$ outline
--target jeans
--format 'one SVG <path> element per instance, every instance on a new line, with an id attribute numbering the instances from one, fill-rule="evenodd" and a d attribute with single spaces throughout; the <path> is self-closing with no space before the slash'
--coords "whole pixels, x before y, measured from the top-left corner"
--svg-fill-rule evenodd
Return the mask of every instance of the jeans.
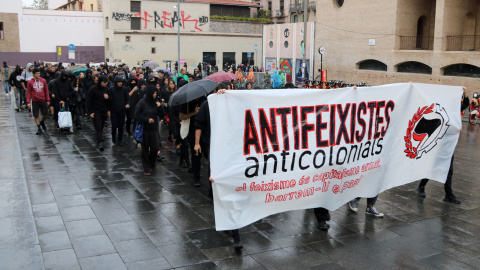
<path id="1" fill-rule="evenodd" d="M 117 130 L 118 128 L 118 142 L 121 142 L 123 138 L 123 128 L 125 124 L 125 112 L 121 113 L 116 113 L 112 112 L 110 117 L 111 119 L 112 126 L 111 129 L 112 135 L 112 139 L 115 139 L 116 141 Z"/>
<path id="2" fill-rule="evenodd" d="M 20 105 L 22 106 L 26 106 L 26 89 L 22 89 L 24 88 L 20 89 L 19 88 L 20 94 Z"/>
<path id="3" fill-rule="evenodd" d="M 377 194 L 377 196 L 369 198 L 367 198 L 367 205 L 371 205 L 374 206 L 377 200 L 378 196 Z M 355 198 L 358 200 L 356 201 L 360 200 L 360 197 Z"/>
<path id="4" fill-rule="evenodd" d="M 6 94 L 10 94 L 9 93 L 11 89 L 10 84 L 9 85 L 8 81 L 5 80 L 4 83 L 4 87 Z"/>
<path id="5" fill-rule="evenodd" d="M 20 106 L 20 90 L 17 88 L 15 88 L 14 91 L 15 98 L 16 108 L 19 108 Z"/>

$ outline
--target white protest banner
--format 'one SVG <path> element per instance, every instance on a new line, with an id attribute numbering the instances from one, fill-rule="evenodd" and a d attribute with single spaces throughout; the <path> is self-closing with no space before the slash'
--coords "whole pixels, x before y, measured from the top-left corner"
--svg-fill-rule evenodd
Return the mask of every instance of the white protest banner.
<path id="1" fill-rule="evenodd" d="M 286 211 L 319 207 L 335 210 L 355 197 L 372 197 L 387 189 L 425 178 L 444 182 L 461 128 L 460 107 L 462 87 L 405 83 L 354 89 L 348 88 L 329 90 L 288 89 L 274 90 L 228 91 L 222 95 L 213 95 L 209 97 L 212 132 L 210 153 L 211 173 L 213 180 L 216 230 L 229 230 L 243 227 L 269 215 Z"/>

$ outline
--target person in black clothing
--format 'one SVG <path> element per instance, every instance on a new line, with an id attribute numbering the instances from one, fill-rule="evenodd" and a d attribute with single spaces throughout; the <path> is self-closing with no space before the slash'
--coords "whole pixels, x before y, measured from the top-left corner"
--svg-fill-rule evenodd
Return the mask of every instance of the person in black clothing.
<path id="1" fill-rule="evenodd" d="M 98 84 L 94 86 L 88 91 L 87 102 L 87 113 L 93 120 L 94 125 L 96 133 L 97 148 L 101 151 L 105 150 L 104 149 L 103 142 L 103 129 L 105 122 L 110 114 L 109 108 L 110 104 L 110 100 L 109 91 L 107 87 L 108 82 L 108 78 L 103 75 L 98 78 Z"/>
<path id="2" fill-rule="evenodd" d="M 66 71 L 62 71 L 59 79 L 54 81 L 55 83 L 52 96 L 55 100 L 54 108 L 54 112 L 55 122 L 58 123 L 58 113 L 62 107 L 66 111 L 70 110 L 69 109 L 70 98 L 74 90 L 71 80 L 69 79 Z"/>
<path id="3" fill-rule="evenodd" d="M 200 157 L 203 154 L 207 160 L 209 157 L 210 147 L 211 133 L 210 114 L 207 100 L 201 104 L 199 111 L 195 118 L 195 143 L 194 147 L 195 155 Z M 238 229 L 231 231 L 234 239 L 234 248 L 239 249 L 243 248 Z M 220 83 L 214 91 L 215 94 L 218 90 L 221 94 L 225 92 L 226 84 Z M 212 184 L 214 181 L 213 177 L 209 177 L 210 182 L 209 197 L 213 200 Z M 210 174 L 210 167 L 209 169 L 209 176 Z"/>
<path id="4" fill-rule="evenodd" d="M 461 203 L 461 201 L 457 199 L 455 195 L 453 193 L 452 185 L 453 171 L 453 167 L 454 155 L 452 155 L 452 156 L 449 169 L 446 180 L 444 186 L 445 196 L 443 200 L 450 203 L 459 204 Z M 429 179 L 425 178 L 421 180 L 417 189 L 419 198 L 420 197 L 426 197 L 425 188 L 426 184 L 428 183 Z M 463 94 L 460 113 L 462 114 L 463 111 L 467 108 L 468 108 L 470 102 L 468 97 L 466 95 L 466 87 L 462 87 L 463 91 Z"/>
<path id="5" fill-rule="evenodd" d="M 75 77 L 73 81 L 73 88 L 74 90 L 72 94 L 70 103 L 72 114 L 73 119 L 77 130 L 81 130 L 82 128 L 81 120 L 82 112 L 82 108 L 86 98 L 85 90 L 82 81 L 79 77 Z"/>
<path id="6" fill-rule="evenodd" d="M 121 76 L 117 76 L 114 82 L 114 86 L 110 89 L 111 97 L 110 107 L 111 115 L 110 117 L 112 125 L 112 130 L 111 128 L 112 136 L 112 142 L 119 146 L 123 146 L 123 129 L 125 122 L 126 111 L 129 107 L 129 92 L 127 88 L 123 84 L 123 79 Z M 117 130 L 118 132 L 118 139 L 117 136 Z"/>
<path id="7" fill-rule="evenodd" d="M 55 118 L 54 112 L 55 104 L 56 102 L 54 97 L 53 96 L 53 92 L 55 91 L 56 79 L 57 81 L 60 77 L 61 73 L 60 71 L 56 71 L 54 74 L 54 78 L 48 82 L 48 86 L 50 98 L 50 104 L 49 109 L 50 107 L 50 112 L 51 116 L 54 116 L 54 119 L 57 119 L 58 115 Z M 59 123 L 55 120 L 55 125 L 57 125 Z"/>
<path id="8" fill-rule="evenodd" d="M 129 103 L 131 103 L 131 95 L 136 91 L 138 82 L 138 79 L 134 76 L 130 76 L 128 79 L 128 89 L 127 87 L 129 99 Z M 134 112 L 132 111 L 131 110 L 131 104 L 126 110 L 126 125 L 125 123 L 127 134 L 130 135 L 132 134 L 131 129 L 131 125 L 133 116 L 132 116 Z"/>
<path id="9" fill-rule="evenodd" d="M 15 112 L 19 112 L 21 104 L 21 93 L 23 90 L 22 78 L 21 73 L 22 75 L 22 70 L 20 66 L 18 64 L 15 69 L 10 75 L 9 80 L 9 84 L 13 86 L 14 92 L 16 105 Z"/>
<path id="10" fill-rule="evenodd" d="M 134 117 L 136 106 L 140 100 L 144 97 L 145 93 L 145 88 L 147 85 L 146 81 L 143 79 L 139 79 L 138 84 L 138 86 L 133 88 L 129 93 L 130 97 L 130 111 L 133 124 L 133 129 L 135 129 L 136 125 L 136 120 Z"/>
<path id="11" fill-rule="evenodd" d="M 156 87 L 152 85 L 148 85 L 145 89 L 145 97 L 136 105 L 134 117 L 138 122 L 143 123 L 143 140 L 141 144 L 142 148 L 142 163 L 144 170 L 144 175 L 148 176 L 152 175 L 152 171 L 155 167 L 156 159 L 159 149 L 159 138 L 158 134 L 159 126 L 159 118 L 163 117 L 162 112 L 160 109 L 160 103 L 157 99 L 157 91 Z"/>
<path id="12" fill-rule="evenodd" d="M 168 105 L 165 110 L 169 120 L 169 134 L 167 138 L 168 141 L 172 142 L 174 138 L 178 138 L 178 134 L 175 134 L 175 126 L 172 113 L 172 108 Z M 170 97 L 177 89 L 177 88 L 173 79 L 168 79 L 168 82 L 164 91 L 163 90 L 162 101 L 168 104 Z"/>

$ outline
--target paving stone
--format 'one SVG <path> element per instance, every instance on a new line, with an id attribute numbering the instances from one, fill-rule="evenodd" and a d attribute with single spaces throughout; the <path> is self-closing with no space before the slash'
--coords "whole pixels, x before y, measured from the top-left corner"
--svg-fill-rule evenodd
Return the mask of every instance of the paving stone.
<path id="1" fill-rule="evenodd" d="M 73 249 L 66 249 L 62 250 L 47 252 L 43 253 L 44 260 L 45 264 L 45 269 L 50 270 L 55 270 L 70 269 L 74 270 L 76 269 L 80 269 L 80 266 L 78 262 L 77 258 Z"/>
<path id="2" fill-rule="evenodd" d="M 113 269 L 118 270 L 126 270 L 127 268 L 117 253 L 113 254 L 109 254 L 84 258 L 80 258 L 79 261 L 80 265 L 82 269 L 97 270 Z"/>
<path id="3" fill-rule="evenodd" d="M 117 252 L 109 239 L 106 235 L 93 235 L 95 236 L 90 236 L 79 238 L 72 239 L 73 247 L 78 258 L 82 258 L 101 255 L 115 253 Z"/>
<path id="4" fill-rule="evenodd" d="M 86 220 L 81 220 L 65 222 L 65 225 L 70 238 L 78 238 L 88 236 L 105 234 L 105 233 L 102 226 L 97 219 L 84 219 Z"/>

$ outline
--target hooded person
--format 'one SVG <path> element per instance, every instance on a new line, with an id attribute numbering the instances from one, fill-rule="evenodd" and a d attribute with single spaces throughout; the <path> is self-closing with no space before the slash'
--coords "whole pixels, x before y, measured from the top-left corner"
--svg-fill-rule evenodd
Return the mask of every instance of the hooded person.
<path id="1" fill-rule="evenodd" d="M 31 63 L 28 63 L 26 67 L 26 70 L 22 72 L 22 76 L 21 74 L 22 80 L 23 89 L 21 92 L 21 97 L 22 105 L 27 105 L 26 97 L 27 83 L 33 78 L 33 74 L 32 72 L 35 66 Z"/>
<path id="2" fill-rule="evenodd" d="M 63 110 L 68 111 L 69 107 L 70 98 L 74 90 L 72 83 L 68 76 L 67 71 L 63 70 L 58 80 L 55 80 L 55 84 L 52 90 L 53 93 L 52 96 L 55 100 L 54 109 L 54 114 L 55 122 L 58 123 L 58 113 L 63 107 Z"/>
<path id="3" fill-rule="evenodd" d="M 271 77 L 272 83 L 272 87 L 275 89 L 280 87 L 283 83 L 280 78 L 278 74 L 278 71 L 275 70 L 273 75 Z"/>
<path id="4" fill-rule="evenodd" d="M 14 71 L 10 74 L 9 80 L 9 84 L 13 87 L 14 91 L 16 106 L 15 111 L 19 112 L 19 111 L 21 107 L 21 96 L 22 88 L 24 92 L 24 85 L 22 82 L 22 78 L 21 73 L 22 75 L 22 70 L 20 66 L 16 64 L 16 67 Z"/>
<path id="5" fill-rule="evenodd" d="M 8 81 L 9 80 L 10 72 L 11 74 L 10 69 L 7 64 L 7 62 L 3 62 L 3 67 L 1 68 L 0 75 L 0 81 L 3 81 L 4 89 L 8 97 L 10 90 L 11 87 Z"/>
<path id="6" fill-rule="evenodd" d="M 97 147 L 100 151 L 104 151 L 103 138 L 103 131 L 104 125 L 110 113 L 110 92 L 107 87 L 108 81 L 108 77 L 103 75 L 98 78 L 98 83 L 91 88 L 88 93 L 86 103 L 87 110 L 87 114 L 93 119 L 93 123 L 95 128 L 96 136 Z"/>
<path id="7" fill-rule="evenodd" d="M 137 87 L 133 89 L 130 93 L 130 110 L 131 118 L 133 123 L 133 127 L 135 130 L 136 124 L 136 120 L 134 117 L 136 106 L 140 100 L 144 97 L 145 93 L 145 88 L 147 85 L 146 81 L 143 79 L 139 79 L 138 82 Z"/>
<path id="8" fill-rule="evenodd" d="M 144 175 L 148 176 L 152 175 L 152 171 L 155 167 L 156 159 L 159 149 L 159 138 L 158 134 L 159 126 L 159 118 L 163 117 L 162 111 L 160 108 L 160 103 L 157 99 L 157 88 L 152 85 L 148 85 L 145 89 L 145 95 L 136 106 L 134 116 L 137 121 L 143 124 L 143 141 L 141 142 L 142 150 L 141 159 L 142 157 L 142 163 L 144 170 Z"/>
<path id="9" fill-rule="evenodd" d="M 111 130 L 112 134 L 112 143 L 119 146 L 123 146 L 123 128 L 125 124 L 126 109 L 130 108 L 129 101 L 129 92 L 126 86 L 123 85 L 123 77 L 117 75 L 114 81 L 114 86 L 110 90 L 111 95 L 110 106 L 111 115 L 110 115 L 112 126 Z M 118 132 L 118 139 L 117 136 L 117 130 Z"/>
<path id="10" fill-rule="evenodd" d="M 45 72 L 43 77 L 41 78 L 44 78 L 47 83 L 47 84 L 52 80 L 54 79 L 54 73 L 49 69 L 48 68 Z"/>
<path id="11" fill-rule="evenodd" d="M 54 110 L 56 102 L 54 96 L 53 98 L 53 93 L 55 88 L 56 82 L 60 77 L 61 73 L 60 71 L 56 71 L 52 77 L 54 77 L 48 82 L 48 86 L 50 97 L 50 114 L 54 116 L 54 119 L 57 119 L 54 114 Z M 54 123 L 57 125 L 57 122 Z"/>

